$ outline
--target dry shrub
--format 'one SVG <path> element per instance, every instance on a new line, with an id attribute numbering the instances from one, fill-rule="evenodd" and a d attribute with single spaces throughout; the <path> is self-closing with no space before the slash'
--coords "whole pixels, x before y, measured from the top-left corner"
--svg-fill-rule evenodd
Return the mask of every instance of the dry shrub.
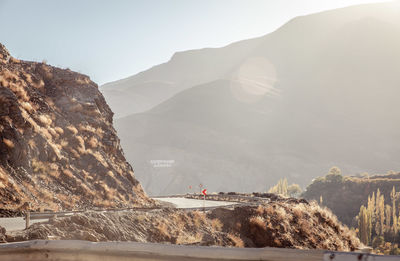
<path id="1" fill-rule="evenodd" d="M 302 219 L 298 221 L 298 223 L 300 227 L 300 228 L 304 234 L 309 234 L 310 232 L 311 227 L 310 224 L 310 220 L 304 219 Z"/>
<path id="2" fill-rule="evenodd" d="M 54 129 L 59 135 L 63 135 L 64 134 L 64 130 L 63 129 L 59 127 L 55 127 Z"/>
<path id="3" fill-rule="evenodd" d="M 97 148 L 98 144 L 98 140 L 94 137 L 91 137 L 88 141 L 88 145 L 93 148 Z"/>
<path id="4" fill-rule="evenodd" d="M 25 72 L 22 72 L 22 76 L 25 80 L 27 82 L 31 84 L 33 83 L 32 76 L 32 75 Z"/>
<path id="5" fill-rule="evenodd" d="M 107 163 L 105 159 L 99 151 L 93 151 L 90 149 L 88 149 L 87 152 L 93 155 L 104 167 L 109 168 L 109 164 Z"/>
<path id="6" fill-rule="evenodd" d="M 74 176 L 71 170 L 67 169 L 65 169 L 61 172 L 68 177 L 73 178 Z"/>
<path id="7" fill-rule="evenodd" d="M 46 173 L 48 169 L 45 163 L 43 163 L 43 162 L 36 159 L 32 159 L 31 165 L 33 169 L 34 172 L 39 173 Z"/>
<path id="8" fill-rule="evenodd" d="M 213 230 L 218 231 L 222 231 L 223 225 L 221 221 L 219 219 L 215 218 L 216 219 L 212 219 L 211 222 L 211 223 Z"/>
<path id="9" fill-rule="evenodd" d="M 106 173 L 109 177 L 114 178 L 115 178 L 114 173 L 112 171 L 109 171 Z"/>
<path id="10" fill-rule="evenodd" d="M 22 102 L 21 104 L 22 108 L 24 108 L 27 112 L 31 113 L 34 112 L 34 108 L 32 106 L 29 102 Z"/>
<path id="11" fill-rule="evenodd" d="M 106 184 L 102 182 L 101 185 L 102 189 L 103 187 L 104 193 L 106 198 L 110 200 L 111 199 L 115 198 L 116 192 L 116 190 L 112 188 L 111 188 Z"/>
<path id="12" fill-rule="evenodd" d="M 295 205 L 292 209 L 292 212 L 295 217 L 299 220 L 301 220 L 303 217 L 303 213 L 304 209 L 300 206 L 300 203 L 299 205 Z"/>
<path id="13" fill-rule="evenodd" d="M 263 215 L 265 212 L 265 207 L 263 205 L 259 205 L 256 210 L 256 211 L 259 215 Z"/>
<path id="14" fill-rule="evenodd" d="M 49 191 L 46 189 L 41 189 L 39 193 L 41 194 L 42 198 L 42 200 L 47 201 L 52 201 L 53 199 L 53 194 Z"/>
<path id="15" fill-rule="evenodd" d="M 244 246 L 245 246 L 243 241 L 239 236 L 229 233 L 228 236 L 229 239 L 233 242 L 235 247 L 244 248 Z"/>
<path id="16" fill-rule="evenodd" d="M 266 223 L 265 219 L 261 216 L 254 216 L 249 219 L 249 221 L 250 227 L 257 228 L 257 229 L 266 230 Z"/>
<path id="17" fill-rule="evenodd" d="M 78 127 L 81 132 L 88 131 L 86 132 L 96 133 L 96 129 L 90 125 L 87 125 L 79 124 L 79 127 Z"/>
<path id="18" fill-rule="evenodd" d="M 82 105 L 79 103 L 78 103 L 74 104 L 75 105 L 69 107 L 69 111 L 74 112 L 78 112 L 82 113 L 85 112 Z"/>
<path id="19" fill-rule="evenodd" d="M 70 131 L 73 135 L 75 135 L 79 132 L 78 131 L 74 126 L 70 125 L 65 128 Z"/>
<path id="20" fill-rule="evenodd" d="M 275 210 L 276 216 L 278 220 L 283 220 L 287 218 L 287 214 L 285 209 L 281 206 L 278 205 Z"/>
<path id="21" fill-rule="evenodd" d="M 264 207 L 264 213 L 269 216 L 270 216 L 274 215 L 275 211 L 274 207 L 271 205 L 266 205 L 268 206 Z"/>
<path id="22" fill-rule="evenodd" d="M 60 145 L 63 147 L 69 146 L 67 145 L 69 144 L 67 140 L 63 139 L 60 141 Z"/>
<path id="23" fill-rule="evenodd" d="M 36 82 L 33 84 L 32 84 L 34 88 L 39 89 L 39 90 L 44 88 L 45 83 L 44 82 L 41 78 L 40 80 Z"/>
<path id="24" fill-rule="evenodd" d="M 15 94 L 18 98 L 19 99 L 26 102 L 29 101 L 29 97 L 26 91 L 22 85 L 21 84 L 21 83 L 16 84 L 14 83 L 9 83 L 9 86 L 10 88 Z"/>
<path id="25" fill-rule="evenodd" d="M 4 138 L 3 137 L 3 141 L 6 146 L 11 149 L 13 149 L 15 147 L 14 142 L 8 139 Z"/>
<path id="26" fill-rule="evenodd" d="M 53 128 L 48 128 L 49 133 L 55 138 L 58 138 L 59 135 L 58 134 Z"/>
<path id="27" fill-rule="evenodd" d="M 79 157 L 80 159 L 80 154 L 74 149 L 70 147 L 68 147 L 69 150 L 73 157 L 74 158 L 78 159 Z"/>
<path id="28" fill-rule="evenodd" d="M 78 143 L 78 147 L 77 149 L 79 153 L 84 154 L 86 153 L 85 143 L 83 138 L 80 136 L 75 136 L 76 139 Z"/>
<path id="29" fill-rule="evenodd" d="M 168 231 L 168 226 L 164 223 L 159 223 L 157 227 L 159 233 L 164 239 L 165 240 L 169 240 L 171 237 Z"/>
<path id="30" fill-rule="evenodd" d="M 90 79 L 87 77 L 82 77 L 84 76 L 80 77 L 79 77 L 76 79 L 77 83 L 82 84 L 88 84 L 90 83 Z"/>
<path id="31" fill-rule="evenodd" d="M 196 227 L 200 227 L 201 225 L 205 224 L 206 220 L 206 218 L 205 214 L 199 211 L 193 211 L 193 220 L 194 224 Z"/>
<path id="32" fill-rule="evenodd" d="M 12 57 L 10 57 L 9 61 L 13 63 L 19 64 L 21 61 L 19 59 Z"/>
<path id="33" fill-rule="evenodd" d="M 103 137 L 104 133 L 104 130 L 102 128 L 98 128 L 96 129 L 96 133 L 99 137 Z"/>
<path id="34" fill-rule="evenodd" d="M 49 129 L 44 128 L 40 128 L 39 126 L 39 131 L 41 134 L 41 135 L 45 137 L 49 142 L 52 141 L 53 137 L 48 130 Z"/>

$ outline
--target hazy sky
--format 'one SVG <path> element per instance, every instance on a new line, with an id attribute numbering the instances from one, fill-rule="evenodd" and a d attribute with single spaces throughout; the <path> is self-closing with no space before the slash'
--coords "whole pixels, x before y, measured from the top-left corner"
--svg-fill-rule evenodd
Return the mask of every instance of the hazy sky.
<path id="1" fill-rule="evenodd" d="M 174 52 L 205 47 L 220 47 L 235 41 L 261 36 L 276 29 L 293 17 L 354 4 L 385 1 L 350 0 L 150 0 L 0 0 L 0 42 L 6 45 L 12 55 L 20 59 L 40 61 L 45 59 L 50 64 L 84 73 L 100 84 L 130 76 L 157 64 L 168 61 Z"/>

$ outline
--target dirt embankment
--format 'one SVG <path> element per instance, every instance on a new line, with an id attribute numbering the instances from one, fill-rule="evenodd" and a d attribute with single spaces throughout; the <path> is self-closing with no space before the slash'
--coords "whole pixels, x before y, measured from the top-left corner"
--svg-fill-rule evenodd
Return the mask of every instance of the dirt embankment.
<path id="1" fill-rule="evenodd" d="M 21 61 L 11 57 L 5 47 L 0 44 L 0 209 L 16 211 L 46 209 L 56 210 L 67 209 L 80 209 L 98 207 L 120 207 L 146 205 L 152 205 L 153 201 L 146 196 L 139 183 L 135 178 L 131 166 L 127 163 L 122 151 L 119 139 L 112 124 L 113 114 L 99 90 L 97 85 L 86 76 L 67 69 L 56 68 L 43 63 Z"/>
<path id="2" fill-rule="evenodd" d="M 206 213 L 196 211 L 190 212 L 173 209 L 167 209 L 144 212 L 87 213 L 56 220 L 46 224 L 35 224 L 25 231 L 7 235 L 7 241 L 16 241 L 36 239 L 76 239 L 94 241 L 121 241 L 156 242 L 189 245 L 224 246 L 243 247 L 273 247 L 307 249 L 324 249 L 346 251 L 354 250 L 360 246 L 359 240 L 348 228 L 340 224 L 330 211 L 321 208 L 315 203 L 295 203 L 281 201 L 273 202 L 255 207 L 244 206 L 233 209 L 220 208 Z"/>

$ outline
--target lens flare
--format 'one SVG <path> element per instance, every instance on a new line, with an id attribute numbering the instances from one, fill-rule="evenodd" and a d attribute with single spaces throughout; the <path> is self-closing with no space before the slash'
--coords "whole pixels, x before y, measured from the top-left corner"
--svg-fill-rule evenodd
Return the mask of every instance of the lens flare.
<path id="1" fill-rule="evenodd" d="M 275 84 L 277 81 L 277 73 L 274 65 L 266 59 L 259 57 L 254 57 L 246 60 L 235 73 L 231 80 L 231 90 L 233 94 L 236 99 L 242 102 L 251 103 L 255 102 L 259 100 L 266 95 L 271 96 L 279 96 L 279 91 L 275 88 Z"/>

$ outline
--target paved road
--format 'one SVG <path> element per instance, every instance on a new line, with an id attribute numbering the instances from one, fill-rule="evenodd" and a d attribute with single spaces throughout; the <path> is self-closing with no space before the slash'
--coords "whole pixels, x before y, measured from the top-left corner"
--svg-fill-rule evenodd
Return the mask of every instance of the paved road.
<path id="1" fill-rule="evenodd" d="M 203 207 L 203 200 L 191 199 L 183 198 L 179 197 L 165 198 L 157 198 L 155 197 L 154 199 L 174 204 L 177 208 L 199 208 Z M 205 207 L 214 207 L 230 205 L 236 204 L 235 202 L 221 201 L 205 200 Z"/>
<path id="2" fill-rule="evenodd" d="M 21 217 L 16 217 L 12 218 L 0 218 L 0 226 L 4 227 L 7 231 L 12 231 L 21 230 L 25 229 L 25 220 Z M 30 224 L 48 221 L 48 219 L 40 219 L 36 220 L 32 220 L 31 219 Z"/>

